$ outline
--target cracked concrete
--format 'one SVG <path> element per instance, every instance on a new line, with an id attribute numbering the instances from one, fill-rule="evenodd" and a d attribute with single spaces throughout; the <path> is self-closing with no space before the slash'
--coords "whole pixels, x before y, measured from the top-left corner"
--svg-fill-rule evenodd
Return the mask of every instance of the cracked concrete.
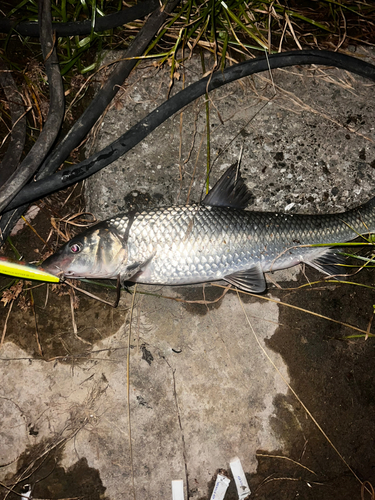
<path id="1" fill-rule="evenodd" d="M 86 298 L 74 314 L 79 333 L 72 332 L 69 298 L 51 295 L 46 309 L 43 290 L 34 291 L 39 337 L 46 361 L 39 357 L 30 313 L 14 310 L 9 318 L 7 338 L 0 353 L 0 439 L 0 480 L 17 491 L 27 482 L 32 483 L 34 498 L 171 499 L 171 479 L 184 479 L 188 499 L 209 499 L 218 469 L 228 470 L 229 459 L 237 455 L 241 460 L 255 499 L 355 498 L 360 496 L 360 480 L 374 481 L 373 408 L 371 365 L 375 356 L 372 339 L 343 340 L 346 335 L 366 333 L 373 315 L 373 291 L 351 285 L 323 284 L 296 290 L 295 286 L 307 284 L 305 276 L 296 269 L 271 275 L 269 290 L 265 297 L 251 297 L 231 291 L 225 294 L 219 286 L 161 287 L 138 287 L 132 314 L 132 296 L 124 293 L 118 311 Z M 313 67 L 273 71 L 273 84 L 266 74 L 243 80 L 210 94 L 211 184 L 237 159 L 242 148 L 242 171 L 254 195 L 250 209 L 312 213 L 344 210 L 368 199 L 373 191 L 375 155 L 373 84 L 341 71 Z M 168 121 L 123 158 L 86 182 L 88 209 L 101 219 L 133 206 L 151 206 L 199 200 L 204 189 L 206 146 L 205 104 L 202 98 Z M 124 91 L 99 127 L 91 148 L 101 149 L 166 98 L 168 70 L 147 66 L 132 75 Z M 357 475 L 352 474 L 285 384 L 289 382 Z M 186 62 L 186 85 L 200 77 L 199 61 L 194 58 Z M 358 282 L 372 286 L 374 273 L 359 273 Z M 225 499 L 238 498 L 232 481 Z M 309 281 L 321 277 L 313 270 L 306 270 Z M 374 62 L 374 53 L 368 49 L 361 55 Z M 320 317 L 307 314 L 300 309 L 314 310 Z M 183 84 L 176 82 L 174 92 Z"/>
<path id="2" fill-rule="evenodd" d="M 65 443 L 61 466 L 68 469 L 84 456 L 90 467 L 99 470 L 108 498 L 121 498 L 125 491 L 132 491 L 132 474 L 129 444 L 129 429 L 132 434 L 132 454 L 137 496 L 157 499 L 168 497 L 171 479 L 185 478 L 185 459 L 187 464 L 192 498 L 202 498 L 207 492 L 207 485 L 218 467 L 225 468 L 230 457 L 240 455 L 249 473 L 255 473 L 257 465 L 255 453 L 259 449 L 277 449 L 283 444 L 272 428 L 269 417 L 274 415 L 273 399 L 278 394 L 286 394 L 288 388 L 265 358 L 250 331 L 235 294 L 226 294 L 219 308 L 195 317 L 178 302 L 151 296 L 140 296 L 133 311 L 130 359 L 130 430 L 127 405 L 127 339 L 130 323 L 126 323 L 117 333 L 96 344 L 97 354 L 93 353 L 89 362 L 74 366 L 48 363 L 29 359 L 26 353 L 10 342 L 5 345 L 2 356 L 14 361 L 2 364 L 1 377 L 9 399 L 2 394 L 2 433 L 7 439 L 3 441 L 2 463 L 12 462 L 1 470 L 9 477 L 17 471 L 17 459 L 25 446 L 34 446 L 49 436 Z M 278 308 L 275 303 L 265 304 L 259 312 L 259 302 L 244 304 L 245 311 L 252 322 L 256 316 L 256 334 L 263 348 L 265 339 L 272 337 L 277 324 Z M 271 353 L 274 363 L 288 381 L 287 367 L 278 354 Z M 231 330 L 223 330 L 222 325 L 230 321 Z M 181 296 L 171 290 L 172 296 Z"/>

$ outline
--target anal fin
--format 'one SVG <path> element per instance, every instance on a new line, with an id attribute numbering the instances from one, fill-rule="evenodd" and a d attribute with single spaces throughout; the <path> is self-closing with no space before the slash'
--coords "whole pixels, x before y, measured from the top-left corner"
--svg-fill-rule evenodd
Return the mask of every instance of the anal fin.
<path id="1" fill-rule="evenodd" d="M 258 262 L 258 264 L 248 269 L 231 274 L 224 277 L 224 280 L 232 284 L 236 287 L 242 290 L 254 293 L 263 293 L 266 289 L 266 283 L 263 271 L 261 266 Z"/>
<path id="2" fill-rule="evenodd" d="M 336 251 L 332 249 L 328 249 L 327 252 L 311 261 L 306 261 L 306 263 L 323 273 L 327 275 L 331 276 L 338 280 L 342 280 L 346 277 L 341 275 L 347 275 L 345 268 L 341 266 L 346 262 L 344 256 L 339 255 Z"/>

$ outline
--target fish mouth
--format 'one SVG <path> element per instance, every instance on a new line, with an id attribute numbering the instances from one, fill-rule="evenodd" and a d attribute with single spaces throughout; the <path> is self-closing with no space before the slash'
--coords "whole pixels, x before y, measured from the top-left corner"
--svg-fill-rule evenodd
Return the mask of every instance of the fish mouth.
<path id="1" fill-rule="evenodd" d="M 49 269 L 46 271 L 56 276 L 61 280 L 59 281 L 64 281 L 66 277 L 72 277 L 69 275 L 73 273 L 68 272 L 64 273 L 64 271 L 58 268 L 57 270 L 53 270 Z M 47 269 L 43 268 L 45 270 L 47 270 Z"/>
<path id="2" fill-rule="evenodd" d="M 59 269 L 53 271 L 53 272 L 50 270 L 47 271 L 59 278 L 61 282 L 64 282 L 65 280 L 70 278 L 77 279 L 81 278 L 81 276 L 77 276 L 74 272 L 75 271 L 65 271 L 65 272 L 61 269 L 57 268 Z"/>
<path id="3" fill-rule="evenodd" d="M 51 269 L 50 266 L 44 267 L 42 269 L 56 276 L 62 281 L 69 278 L 74 279 L 79 279 L 92 278 L 101 279 L 108 278 L 107 274 L 103 276 L 99 273 L 95 273 L 94 275 L 90 274 L 83 274 L 85 275 L 78 274 L 74 271 L 70 270 L 65 271 L 59 267 L 55 265 L 54 264 L 54 269 Z"/>
<path id="4" fill-rule="evenodd" d="M 59 276 L 62 276 L 64 278 L 72 278 L 79 277 L 75 275 L 74 271 L 66 271 L 65 274 L 62 270 L 59 274 Z"/>
<path id="5" fill-rule="evenodd" d="M 70 263 L 68 259 L 55 258 L 58 256 L 55 254 L 47 258 L 42 264 L 42 269 L 62 279 L 66 276 L 70 277 L 74 276 L 74 271 L 68 270 L 64 271 L 64 267 L 68 267 Z"/>
<path id="6" fill-rule="evenodd" d="M 47 272 L 57 277 L 62 281 L 64 280 L 66 275 L 71 274 L 71 272 L 69 271 L 65 272 L 58 266 L 54 264 L 48 264 L 48 259 L 46 259 L 46 260 L 42 265 L 42 269 Z M 47 263 L 47 265 L 44 264 Z"/>

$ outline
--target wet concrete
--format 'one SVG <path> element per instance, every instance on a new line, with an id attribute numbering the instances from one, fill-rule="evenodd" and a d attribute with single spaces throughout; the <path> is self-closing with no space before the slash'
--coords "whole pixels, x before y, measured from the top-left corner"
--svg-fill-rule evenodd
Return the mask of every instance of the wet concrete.
<path id="1" fill-rule="evenodd" d="M 306 277 L 313 283 L 322 277 L 312 269 L 305 269 L 306 276 L 298 270 L 271 274 L 268 293 L 261 297 L 247 296 L 215 286 L 163 287 L 138 287 L 135 297 L 124 293 L 118 310 L 83 296 L 72 320 L 71 296 L 49 292 L 46 304 L 46 286 L 34 289 L 34 309 L 21 310 L 17 301 L 12 307 L 0 353 L 0 441 L 0 480 L 20 494 L 25 483 L 32 484 L 34 498 L 103 498 L 111 500 L 139 498 L 157 499 L 171 498 L 171 479 L 183 479 L 189 499 L 209 499 L 217 472 L 224 469 L 230 478 L 229 459 L 239 455 L 255 499 L 360 499 L 362 481 L 375 481 L 372 369 L 374 358 L 373 338 L 363 339 L 366 331 L 372 332 L 373 290 L 362 286 L 320 282 L 308 287 Z M 263 77 L 247 79 L 211 95 L 212 182 L 236 159 L 243 145 L 242 167 L 254 197 L 251 209 L 308 212 L 338 211 L 368 199 L 372 190 L 375 164 L 372 86 L 360 79 L 328 69 L 297 68 L 273 73 L 275 87 Z M 205 110 L 203 100 L 184 110 L 180 139 L 180 117 L 174 117 L 121 160 L 88 182 L 88 206 L 99 219 L 133 206 L 152 206 L 200 199 L 205 177 Z M 122 100 L 107 115 L 94 147 L 99 149 L 165 99 L 168 71 L 148 67 L 132 76 Z M 31 256 L 39 245 L 27 230 L 18 237 Z M 187 83 L 200 77 L 199 63 L 194 60 L 186 62 Z M 373 286 L 372 270 L 351 278 L 362 285 Z M 238 498 L 232 481 L 225 499 Z M 2 489 L 3 498 L 18 498 Z M 374 61 L 372 51 L 365 51 L 364 56 Z M 9 310 L 3 308 L 1 328 Z M 102 295 L 109 299 L 112 292 L 103 291 Z"/>

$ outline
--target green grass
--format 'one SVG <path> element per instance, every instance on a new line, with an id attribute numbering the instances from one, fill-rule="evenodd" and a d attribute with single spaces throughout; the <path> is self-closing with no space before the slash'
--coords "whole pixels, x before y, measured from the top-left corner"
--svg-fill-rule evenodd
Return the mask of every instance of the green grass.
<path id="1" fill-rule="evenodd" d="M 338 47 L 344 50 L 348 44 L 356 44 L 359 36 L 363 44 L 375 45 L 375 4 L 357 0 L 335 1 L 331 0 L 307 2 L 304 6 L 299 2 L 264 0 L 183 0 L 141 58 L 156 59 L 160 65 L 169 62 L 170 68 L 171 86 L 178 75 L 178 66 L 192 51 L 197 49 L 214 55 L 214 65 L 206 70 L 222 69 L 229 64 L 266 52 L 270 53 L 293 48 L 327 48 L 334 50 Z M 65 22 L 90 20 L 92 27 L 91 34 L 84 36 L 58 37 L 57 50 L 68 102 L 76 92 L 77 79 L 93 74 L 97 70 L 106 51 L 127 48 L 143 25 L 142 19 L 114 29 L 99 33 L 94 30 L 95 21 L 99 17 L 113 13 L 123 8 L 120 0 L 55 0 L 51 5 L 53 22 Z M 0 47 L 1 55 L 18 77 L 26 82 L 30 90 L 30 103 L 33 107 L 33 123 L 29 121 L 30 138 L 34 136 L 32 128 L 41 128 L 42 117 L 40 111 L 43 94 L 48 101 L 48 87 L 44 73 L 39 39 L 22 37 L 15 31 L 7 35 L 0 35 Z M 38 21 L 37 0 L 23 0 L 15 7 L 2 5 L 3 12 L 8 16 L 21 20 Z M 9 125 L 9 117 L 0 102 L 2 117 Z M 40 63 L 40 73 L 30 71 L 30 65 Z M 135 4 L 132 0 L 127 5 Z"/>
<path id="2" fill-rule="evenodd" d="M 306 6 L 299 6 L 299 2 L 293 2 L 297 7 L 291 8 L 286 0 L 278 2 L 267 0 L 260 1 L 226 0 L 188 0 L 181 3 L 179 7 L 156 39 L 149 47 L 148 54 L 165 61 L 170 58 L 174 61 L 178 49 L 183 48 L 191 49 L 198 46 L 220 58 L 220 65 L 224 66 L 225 58 L 239 60 L 255 51 L 275 52 L 283 48 L 302 46 L 334 48 L 339 45 L 345 35 L 348 43 L 353 43 L 360 35 L 364 43 L 375 44 L 373 25 L 375 17 L 375 6 L 356 0 L 342 2 L 330 0 L 322 1 L 312 1 Z M 95 57 L 104 50 L 124 48 L 131 42 L 143 22 L 138 21 L 126 26 L 100 33 L 94 31 L 95 20 L 99 17 L 116 11 L 122 8 L 122 4 L 117 0 L 80 0 L 58 0 L 52 4 L 53 21 L 60 22 L 91 20 L 92 28 L 90 35 L 59 38 L 58 43 L 59 58 L 63 75 L 91 73 L 97 68 L 98 62 Z M 36 21 L 38 16 L 36 0 L 22 0 L 17 6 L 5 13 L 9 16 Z M 7 36 L 3 36 L 1 41 L 2 47 L 11 62 L 12 43 L 17 33 Z M 35 46 L 36 40 L 22 39 L 22 43 Z"/>

